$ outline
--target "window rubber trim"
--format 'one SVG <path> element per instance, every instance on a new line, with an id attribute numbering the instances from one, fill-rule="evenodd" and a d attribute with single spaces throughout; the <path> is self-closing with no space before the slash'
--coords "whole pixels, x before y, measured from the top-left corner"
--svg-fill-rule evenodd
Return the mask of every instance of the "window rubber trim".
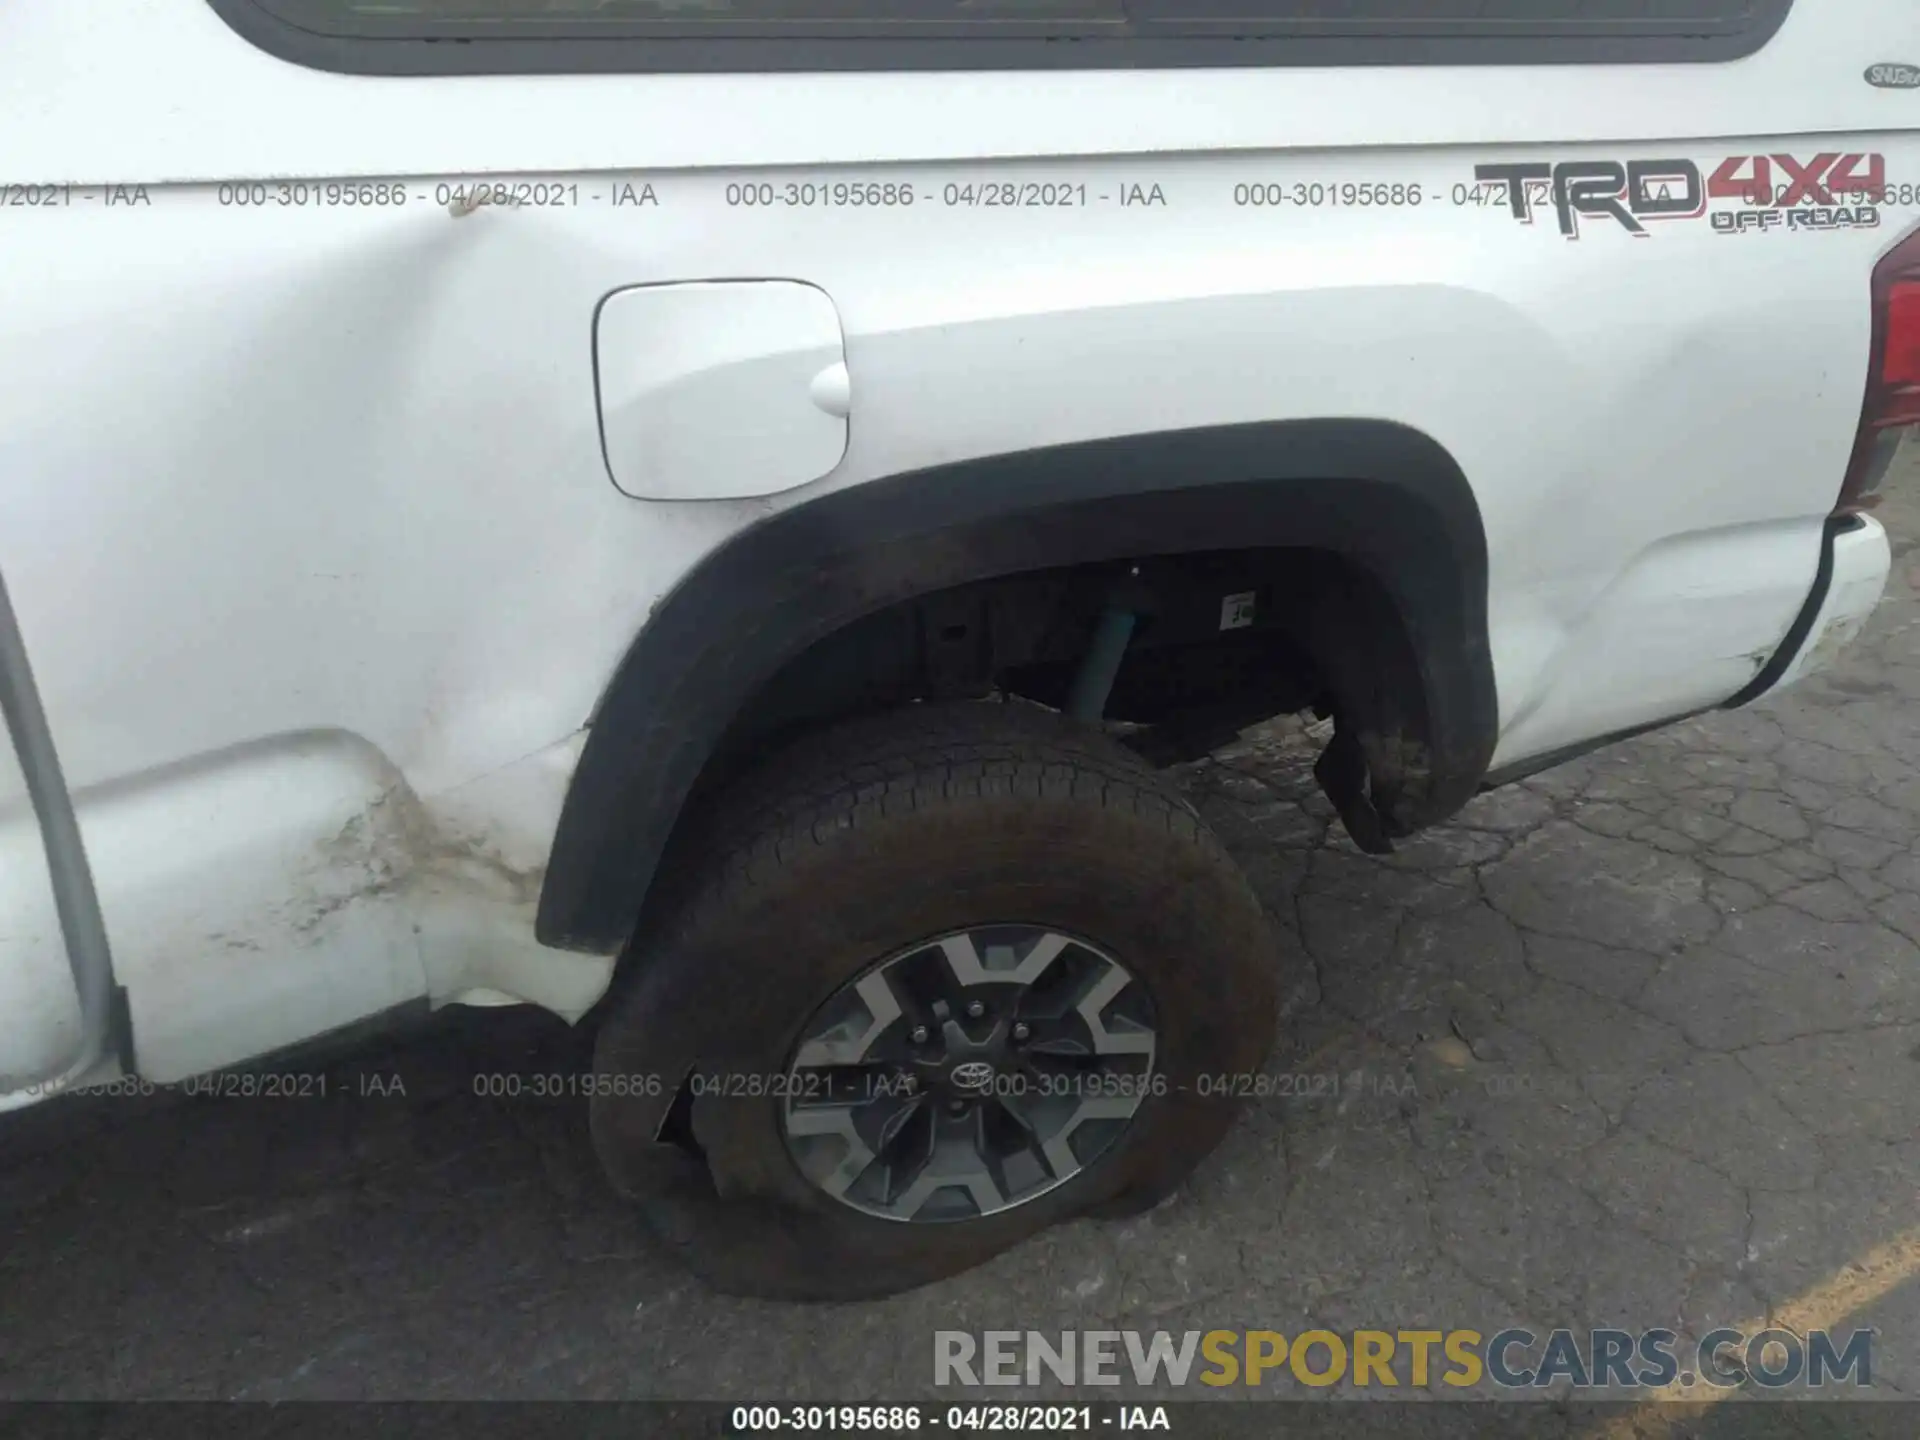
<path id="1" fill-rule="evenodd" d="M 289 0 L 207 0 L 214 10 L 240 36 L 278 58 L 310 68 L 347 74 L 397 76 L 595 73 L 762 73 L 883 71 L 1144 69 L 1465 65 L 1469 66 L 1718 63 L 1744 59 L 1768 43 L 1784 23 L 1795 0 L 1747 0 L 1745 12 L 1719 21 L 1505 22 L 1492 34 L 1485 21 L 1424 22 L 1417 31 L 1404 22 L 1265 22 L 1264 33 L 1246 33 L 1253 22 L 1199 21 L 1209 33 L 1156 34 L 1152 22 L 1124 34 L 921 37 L 834 37 L 742 25 L 727 35 L 619 35 L 602 26 L 596 35 L 489 36 L 453 31 L 437 36 L 380 35 L 298 22 L 282 8 Z"/>

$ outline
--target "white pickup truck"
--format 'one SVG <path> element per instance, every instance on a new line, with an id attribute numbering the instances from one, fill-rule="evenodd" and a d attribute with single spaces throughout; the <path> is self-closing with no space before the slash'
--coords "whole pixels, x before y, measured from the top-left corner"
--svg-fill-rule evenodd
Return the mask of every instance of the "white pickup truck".
<path id="1" fill-rule="evenodd" d="M 577 1079 L 608 1172 L 702 1275 L 733 1290 L 807 1298 L 886 1293 L 967 1267 L 1056 1220 L 1154 1204 L 1231 1123 L 1231 1078 L 1263 1063 L 1288 957 L 1243 878 L 1164 772 L 1272 716 L 1311 708 L 1334 725 L 1316 772 L 1356 845 L 1377 852 L 1502 781 L 1643 728 L 1776 691 L 1844 645 L 1877 601 L 1890 564 L 1874 490 L 1920 413 L 1920 11 L 1907 0 L 1343 0 L 734 0 L 13 0 L 0 10 L 0 675 L 18 769 L 0 780 L 0 1109 L 81 1087 L 179 1084 L 393 1012 L 521 1002 L 599 1026 L 596 1071 Z"/>

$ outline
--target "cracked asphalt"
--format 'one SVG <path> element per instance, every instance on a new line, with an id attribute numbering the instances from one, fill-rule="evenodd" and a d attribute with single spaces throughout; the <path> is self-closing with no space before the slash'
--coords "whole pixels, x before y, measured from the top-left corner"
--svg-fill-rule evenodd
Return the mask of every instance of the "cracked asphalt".
<path id="1" fill-rule="evenodd" d="M 1875 1328 L 1874 1394 L 1920 1399 L 1920 1281 L 1905 1264 L 1920 1217 L 1920 549 L 1920 507 L 1911 478 L 1882 511 L 1897 539 L 1894 579 L 1867 633 L 1831 672 L 1750 711 L 1714 714 L 1620 745 L 1489 795 L 1385 860 L 1364 857 L 1341 835 L 1309 778 L 1310 736 L 1272 726 L 1187 772 L 1193 796 L 1243 862 L 1300 961 L 1270 1088 L 1181 1195 L 1148 1216 L 1062 1227 L 964 1277 L 886 1302 L 821 1310 L 716 1298 L 673 1267 L 598 1178 L 578 1102 L 477 1098 L 475 1074 L 579 1070 L 584 1040 L 538 1014 L 456 1011 L 419 1036 L 369 1041 L 331 1065 L 326 1099 L 86 1099 L 10 1118 L 0 1135 L 0 1398 L 420 1398 L 933 1399 L 934 1330 L 1187 1329 L 1672 1327 L 1689 1336 L 1775 1317 Z M 1335 1396 L 1285 1383 L 1263 1394 Z"/>

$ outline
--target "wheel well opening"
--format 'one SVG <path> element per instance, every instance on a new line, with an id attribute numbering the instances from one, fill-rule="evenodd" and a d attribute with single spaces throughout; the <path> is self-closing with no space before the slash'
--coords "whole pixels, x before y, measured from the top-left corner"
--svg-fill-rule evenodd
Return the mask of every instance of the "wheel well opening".
<path id="1" fill-rule="evenodd" d="M 692 821 L 744 766 L 797 732 L 869 710 L 942 695 L 1020 696 L 1126 722 L 1130 744 L 1203 754 L 1211 737 L 1299 706 L 1329 707 L 1336 725 L 1316 773 L 1357 842 L 1370 849 L 1450 814 L 1475 793 L 1498 738 L 1498 704 L 1486 627 L 1487 569 L 1484 531 L 1471 484 L 1447 450 L 1424 432 L 1387 421 L 1315 419 L 1161 431 L 988 456 L 874 479 L 780 511 L 740 532 L 686 575 L 638 633 L 603 695 L 557 827 L 535 929 L 543 944 L 596 951 L 628 940 Z M 1120 609 L 1113 586 L 1135 578 L 1148 597 Z"/>
<path id="2" fill-rule="evenodd" d="M 792 657 L 743 704 L 713 749 L 682 807 L 648 911 L 675 888 L 669 883 L 711 803 L 741 772 L 811 731 L 874 712 L 922 701 L 1013 698 L 1061 709 L 1104 609 L 1118 598 L 1135 610 L 1136 624 L 1105 706 L 1104 719 L 1119 739 L 1157 765 L 1200 759 L 1247 728 L 1277 716 L 1308 710 L 1333 720 L 1364 760 L 1363 788 L 1391 834 L 1406 834 L 1398 800 L 1419 789 L 1427 762 L 1427 705 L 1416 651 L 1391 592 L 1369 569 L 1336 552 L 1314 548 L 1265 547 L 1162 555 L 1009 574 L 915 596 L 849 622 Z"/>

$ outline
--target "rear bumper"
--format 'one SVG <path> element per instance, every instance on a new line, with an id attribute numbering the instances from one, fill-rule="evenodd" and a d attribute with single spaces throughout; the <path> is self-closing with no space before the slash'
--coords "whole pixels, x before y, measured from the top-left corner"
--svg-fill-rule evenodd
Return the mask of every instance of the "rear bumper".
<path id="1" fill-rule="evenodd" d="M 1823 551 L 1815 582 L 1806 605 L 1777 652 L 1751 683 L 1727 703 L 1729 707 L 1741 705 L 1788 687 L 1806 676 L 1828 667 L 1843 649 L 1855 639 L 1883 593 L 1891 566 L 1891 547 L 1884 527 L 1868 514 L 1839 517 L 1829 522 L 1823 537 Z"/>

